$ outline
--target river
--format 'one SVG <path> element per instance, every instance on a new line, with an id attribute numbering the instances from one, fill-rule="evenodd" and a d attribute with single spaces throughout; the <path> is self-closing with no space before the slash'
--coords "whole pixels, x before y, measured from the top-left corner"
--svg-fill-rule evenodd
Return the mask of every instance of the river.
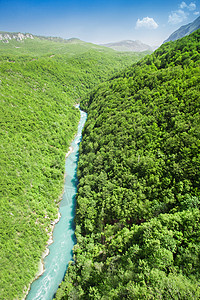
<path id="1" fill-rule="evenodd" d="M 73 256 L 72 250 L 75 243 L 76 244 L 74 219 L 75 213 L 75 198 L 77 190 L 77 182 L 76 171 L 78 162 L 79 150 L 79 146 L 82 136 L 82 131 L 87 117 L 86 113 L 80 110 L 81 118 L 78 127 L 78 131 L 76 136 L 71 145 L 73 152 L 66 158 L 65 169 L 65 175 L 66 173 L 63 198 L 60 203 L 59 211 L 61 215 L 59 222 L 55 226 L 53 233 L 53 243 L 49 247 L 49 255 L 44 258 L 44 263 L 45 271 L 40 277 L 31 284 L 31 288 L 25 300 L 52 300 L 60 284 L 63 279 L 69 262 Z"/>

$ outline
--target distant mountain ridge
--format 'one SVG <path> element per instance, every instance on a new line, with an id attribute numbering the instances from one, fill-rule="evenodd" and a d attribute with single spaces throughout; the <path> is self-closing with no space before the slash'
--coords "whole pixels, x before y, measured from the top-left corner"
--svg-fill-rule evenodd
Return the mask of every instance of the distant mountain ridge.
<path id="1" fill-rule="evenodd" d="M 200 28 L 200 17 L 199 17 L 192 22 L 186 25 L 182 26 L 177 30 L 170 35 L 168 39 L 163 42 L 165 43 L 170 41 L 174 41 L 188 35 L 197 30 Z"/>
<path id="2" fill-rule="evenodd" d="M 13 40 L 20 42 L 21 42 L 28 39 L 35 40 L 33 39 L 52 42 L 54 42 L 72 44 L 82 44 L 87 43 L 77 38 L 73 38 L 65 39 L 60 37 L 44 36 L 34 35 L 29 33 L 13 32 L 8 32 L 0 31 L 0 43 L 8 43 L 12 41 Z M 137 40 L 136 41 L 130 40 L 123 40 L 123 41 L 112 43 L 98 45 L 108 48 L 112 49 L 116 51 L 129 52 L 136 52 L 153 51 L 153 50 L 150 46 L 143 43 Z"/>
<path id="3" fill-rule="evenodd" d="M 38 38 L 42 40 L 47 40 L 56 42 L 69 43 L 82 43 L 84 42 L 77 38 L 63 39 L 65 38 L 46 36 L 39 36 L 28 33 L 14 32 L 8 32 L 0 31 L 0 41 L 2 41 L 4 43 L 9 43 L 9 41 L 13 40 L 20 41 L 18 42 L 28 39 L 33 39 Z"/>
<path id="4" fill-rule="evenodd" d="M 114 50 L 119 51 L 130 51 L 139 52 L 148 51 L 152 51 L 152 48 L 148 45 L 145 44 L 137 40 L 136 41 L 130 40 L 123 40 L 123 41 L 111 43 L 106 44 L 102 44 L 102 46 L 103 46 L 114 49 Z"/>

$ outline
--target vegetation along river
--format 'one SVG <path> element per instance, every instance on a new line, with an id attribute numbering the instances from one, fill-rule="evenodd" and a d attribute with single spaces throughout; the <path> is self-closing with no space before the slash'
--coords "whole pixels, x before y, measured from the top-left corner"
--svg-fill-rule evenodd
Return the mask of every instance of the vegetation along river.
<path id="1" fill-rule="evenodd" d="M 67 157 L 65 165 L 65 184 L 63 197 L 61 201 L 59 210 L 61 217 L 59 221 L 55 226 L 53 233 L 53 243 L 49 247 L 49 255 L 45 257 L 44 262 L 45 271 L 39 278 L 32 283 L 30 291 L 25 300 L 48 300 L 52 299 L 60 284 L 64 277 L 68 263 L 73 257 L 72 249 L 76 241 L 74 232 L 75 228 L 73 220 L 75 215 L 75 198 L 77 190 L 77 184 L 76 171 L 78 162 L 79 150 L 79 144 L 81 140 L 83 127 L 87 117 L 86 113 L 81 110 L 81 117 L 78 128 L 77 134 L 71 145 L 73 149 L 72 153 Z"/>

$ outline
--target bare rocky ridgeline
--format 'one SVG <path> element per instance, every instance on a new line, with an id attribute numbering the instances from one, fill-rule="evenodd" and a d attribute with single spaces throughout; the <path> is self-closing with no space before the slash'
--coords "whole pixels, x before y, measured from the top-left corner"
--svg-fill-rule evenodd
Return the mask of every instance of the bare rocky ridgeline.
<path id="1" fill-rule="evenodd" d="M 0 42 L 7 43 L 14 39 L 19 42 L 24 40 L 27 39 L 35 39 L 46 40 L 54 42 L 71 43 L 75 44 L 76 43 L 85 43 L 83 42 L 77 38 L 64 39 L 64 38 L 48 36 L 43 36 L 35 35 L 28 33 L 23 33 L 17 32 L 19 33 L 13 32 L 8 32 L 0 31 Z"/>
<path id="2" fill-rule="evenodd" d="M 24 34 L 22 33 L 14 33 L 0 32 L 0 41 L 2 41 L 4 43 L 9 43 L 10 40 L 15 39 L 16 41 L 20 41 L 30 38 L 30 39 L 34 39 L 33 35 L 28 33 Z"/>

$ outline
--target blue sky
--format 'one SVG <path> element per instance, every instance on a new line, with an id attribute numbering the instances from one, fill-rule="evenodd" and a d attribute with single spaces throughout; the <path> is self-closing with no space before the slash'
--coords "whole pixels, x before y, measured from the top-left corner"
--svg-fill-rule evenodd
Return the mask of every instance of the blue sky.
<path id="1" fill-rule="evenodd" d="M 80 0 L 15 0 L 0 0 L 0 31 L 21 32 L 27 32 L 38 35 L 55 36 L 66 38 L 76 37 L 88 42 L 99 43 L 103 43 L 119 41 L 127 39 L 138 40 L 151 45 L 160 45 L 170 34 L 181 26 L 191 22 L 199 16 L 200 8 L 200 1 L 154 0 L 149 1 L 145 0 L 132 1 L 128 0 L 110 0 L 94 1 L 88 0 L 84 1 Z"/>

